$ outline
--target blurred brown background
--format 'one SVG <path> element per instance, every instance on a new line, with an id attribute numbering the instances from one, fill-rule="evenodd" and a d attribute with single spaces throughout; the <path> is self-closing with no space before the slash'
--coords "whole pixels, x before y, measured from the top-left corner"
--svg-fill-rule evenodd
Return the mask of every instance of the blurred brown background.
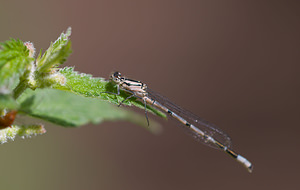
<path id="1" fill-rule="evenodd" d="M 162 135 L 156 136 L 142 128 L 126 122 L 107 122 L 97 126 L 91 125 L 76 129 L 46 126 L 48 133 L 28 140 L 18 140 L 0 146 L 0 189 L 74 189 L 103 189 L 108 190 L 129 189 L 133 190 L 168 189 L 172 190 L 191 189 L 293 189 L 299 188 L 299 144 L 299 80 L 300 10 L 299 1 L 171 1 L 164 0 L 156 1 L 89 0 L 15 1 L 1 1 L 0 12 L 0 41 L 5 41 L 11 37 L 33 42 L 38 51 L 41 48 L 46 49 L 68 26 L 72 26 L 73 53 L 66 63 L 70 66 L 74 66 L 77 71 L 94 74 L 94 76 L 107 77 L 111 71 L 119 70 L 126 76 L 146 82 L 149 87 L 165 95 L 178 104 L 219 126 L 232 137 L 235 150 L 250 160 L 254 165 L 254 170 L 251 175 L 241 166 L 225 154 L 197 143 L 179 129 L 174 121 L 168 122 L 158 119 L 165 127 Z"/>

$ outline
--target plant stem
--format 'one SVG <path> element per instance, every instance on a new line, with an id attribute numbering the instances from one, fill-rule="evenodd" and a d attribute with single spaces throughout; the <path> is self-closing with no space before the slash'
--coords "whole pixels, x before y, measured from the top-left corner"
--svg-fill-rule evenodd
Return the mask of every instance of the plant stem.
<path id="1" fill-rule="evenodd" d="M 27 86 L 25 82 L 24 81 L 20 81 L 17 87 L 14 89 L 13 94 L 13 98 L 16 99 L 26 90 Z"/>

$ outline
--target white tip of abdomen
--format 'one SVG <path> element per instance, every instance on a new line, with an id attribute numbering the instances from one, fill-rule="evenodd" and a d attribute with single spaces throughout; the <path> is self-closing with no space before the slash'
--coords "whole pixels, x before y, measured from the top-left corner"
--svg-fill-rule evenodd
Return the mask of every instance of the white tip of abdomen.
<path id="1" fill-rule="evenodd" d="M 246 167 L 250 173 L 251 173 L 253 169 L 253 164 L 252 166 L 251 161 L 250 163 L 247 159 L 240 155 L 238 155 L 236 159 L 237 159 L 237 161 L 241 163 L 244 167 Z"/>

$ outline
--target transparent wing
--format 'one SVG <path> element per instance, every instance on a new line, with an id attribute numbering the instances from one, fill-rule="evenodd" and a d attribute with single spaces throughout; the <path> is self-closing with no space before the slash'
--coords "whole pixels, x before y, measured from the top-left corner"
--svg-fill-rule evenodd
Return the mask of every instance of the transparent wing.
<path id="1" fill-rule="evenodd" d="M 148 97 L 164 107 L 165 107 L 181 117 L 202 131 L 207 135 L 213 138 L 221 143 L 228 148 L 232 147 L 231 139 L 227 134 L 217 127 L 194 114 L 178 106 L 172 102 L 167 98 L 147 88 Z M 189 127 L 181 123 L 180 127 L 184 129 L 187 133 L 191 135 L 198 141 L 206 145 L 214 148 L 218 148 L 216 145 L 206 140 L 205 138 L 189 128 Z"/>

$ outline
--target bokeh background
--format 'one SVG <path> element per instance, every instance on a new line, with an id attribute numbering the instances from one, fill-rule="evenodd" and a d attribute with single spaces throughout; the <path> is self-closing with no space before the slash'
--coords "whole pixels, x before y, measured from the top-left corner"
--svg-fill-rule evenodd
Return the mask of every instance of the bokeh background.
<path id="1" fill-rule="evenodd" d="M 174 121 L 165 121 L 155 117 L 163 126 L 164 130 L 162 134 L 157 136 L 134 124 L 123 122 L 106 122 L 99 125 L 90 125 L 75 129 L 46 125 L 47 134 L 24 140 L 20 139 L 0 146 L 0 189 L 41 189 L 45 190 L 60 189 L 103 189 L 108 190 L 129 189 L 133 190 L 168 189 L 172 190 L 191 189 L 299 189 L 299 144 L 299 102 L 300 20 L 299 1 L 195 1 L 191 0 L 181 1 L 164 0 L 154 1 L 132 0 L 127 1 L 119 0 L 54 0 L 50 1 L 38 0 L 2 0 L 0 7 L 0 41 L 5 41 L 11 37 L 33 42 L 37 50 L 44 49 L 71 25 L 72 33 L 73 53 L 65 65 L 74 66 L 77 71 L 93 74 L 99 77 L 107 77 L 111 71 L 119 70 L 126 76 L 146 82 L 148 86 L 198 115 L 216 124 L 232 137 L 235 150 L 249 159 L 254 165 L 254 172 L 250 174 L 227 155 L 198 143 L 182 132 Z"/>

